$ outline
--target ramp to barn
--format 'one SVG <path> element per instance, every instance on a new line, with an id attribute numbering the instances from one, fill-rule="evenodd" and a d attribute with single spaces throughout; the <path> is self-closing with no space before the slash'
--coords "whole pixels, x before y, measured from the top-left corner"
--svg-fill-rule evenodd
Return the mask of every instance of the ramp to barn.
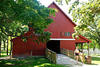
<path id="1" fill-rule="evenodd" d="M 82 63 L 81 62 L 77 62 L 77 61 L 65 55 L 61 54 L 57 54 L 57 64 L 62 64 L 66 65 L 64 64 L 71 65 L 73 67 L 82 67 Z"/>

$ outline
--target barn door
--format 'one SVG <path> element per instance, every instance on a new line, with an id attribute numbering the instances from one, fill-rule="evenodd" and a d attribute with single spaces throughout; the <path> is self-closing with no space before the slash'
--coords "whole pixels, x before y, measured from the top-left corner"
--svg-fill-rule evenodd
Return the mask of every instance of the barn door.
<path id="1" fill-rule="evenodd" d="M 60 41 L 58 40 L 51 40 L 47 42 L 47 48 L 57 53 L 60 53 Z"/>

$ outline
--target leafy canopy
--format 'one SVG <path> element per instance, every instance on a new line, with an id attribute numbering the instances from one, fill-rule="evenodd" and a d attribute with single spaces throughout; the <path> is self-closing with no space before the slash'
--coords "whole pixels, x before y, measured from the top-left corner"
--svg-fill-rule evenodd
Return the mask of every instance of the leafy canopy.
<path id="1" fill-rule="evenodd" d="M 100 16 L 100 0 L 89 0 L 88 2 L 80 3 L 76 6 L 74 6 L 71 12 L 73 19 L 74 22 L 78 22 L 78 24 L 75 28 L 76 32 L 76 34 L 81 34 L 87 36 L 91 39 L 96 40 L 96 41 L 100 46 L 100 40 L 99 42 L 100 38 L 100 18 L 99 20 Z M 79 5 L 81 6 L 78 6 Z"/>
<path id="2" fill-rule="evenodd" d="M 42 5 L 36 0 L 0 0 L 0 36 L 1 36 L 0 38 L 2 39 L 6 39 L 8 35 L 9 36 L 13 36 L 14 37 L 19 36 L 28 31 L 29 31 L 29 27 L 33 28 L 35 31 L 35 33 L 44 34 L 48 35 L 47 36 L 51 34 L 47 32 L 44 32 L 44 29 L 52 22 L 54 21 L 48 17 L 50 17 L 50 15 L 54 15 L 55 11 L 53 9 L 49 8 L 46 7 Z"/>

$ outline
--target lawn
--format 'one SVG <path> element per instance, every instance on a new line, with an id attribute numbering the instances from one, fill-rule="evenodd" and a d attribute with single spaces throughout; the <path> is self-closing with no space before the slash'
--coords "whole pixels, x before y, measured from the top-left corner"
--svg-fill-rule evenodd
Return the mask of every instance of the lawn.
<path id="1" fill-rule="evenodd" d="M 92 64 L 100 64 L 100 56 L 92 56 Z"/>
<path id="2" fill-rule="evenodd" d="M 2 51 L 0 57 L 4 57 L 8 56 L 6 51 Z M 8 53 L 9 53 L 9 52 L 8 51 Z"/>
<path id="3" fill-rule="evenodd" d="M 17 59 L 19 58 L 15 59 L 4 60 L 0 60 L 0 67 L 69 67 L 67 66 L 56 64 L 51 63 L 48 61 L 49 60 L 43 57 L 29 57 L 27 58 L 23 58 Z"/>

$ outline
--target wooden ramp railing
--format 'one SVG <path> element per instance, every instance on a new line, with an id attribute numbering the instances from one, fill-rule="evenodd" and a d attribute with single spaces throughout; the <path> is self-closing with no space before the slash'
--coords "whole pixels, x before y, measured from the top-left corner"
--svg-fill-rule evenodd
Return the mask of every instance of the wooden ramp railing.
<path id="1" fill-rule="evenodd" d="M 53 51 L 47 48 L 46 51 L 46 58 L 47 58 L 52 62 L 56 64 L 56 52 Z"/>
<path id="2" fill-rule="evenodd" d="M 72 58 L 74 58 L 74 51 L 62 48 L 61 49 L 61 53 L 68 56 Z"/>

